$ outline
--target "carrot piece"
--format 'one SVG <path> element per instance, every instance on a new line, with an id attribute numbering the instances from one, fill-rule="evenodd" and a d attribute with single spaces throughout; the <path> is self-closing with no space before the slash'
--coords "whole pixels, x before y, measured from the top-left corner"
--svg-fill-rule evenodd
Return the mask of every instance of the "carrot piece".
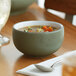
<path id="1" fill-rule="evenodd" d="M 54 28 L 50 27 L 48 29 L 49 32 L 53 31 L 53 29 Z"/>
<path id="2" fill-rule="evenodd" d="M 44 32 L 48 31 L 48 27 L 47 26 L 43 26 L 42 28 L 44 31 Z"/>
<path id="3" fill-rule="evenodd" d="M 29 32 L 34 32 L 31 30 L 29 30 Z"/>
<path id="4" fill-rule="evenodd" d="M 43 26 L 42 29 L 46 30 L 47 28 L 47 26 Z"/>

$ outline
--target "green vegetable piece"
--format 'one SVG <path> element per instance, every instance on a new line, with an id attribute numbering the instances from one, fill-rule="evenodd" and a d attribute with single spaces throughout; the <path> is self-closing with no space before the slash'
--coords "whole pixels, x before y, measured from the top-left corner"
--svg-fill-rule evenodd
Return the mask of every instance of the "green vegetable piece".
<path id="1" fill-rule="evenodd" d="M 28 32 L 28 30 L 24 29 L 24 32 Z"/>
<path id="2" fill-rule="evenodd" d="M 42 26 L 39 27 L 42 28 Z"/>
<path id="3" fill-rule="evenodd" d="M 33 29 L 29 26 L 28 25 L 28 30 L 32 30 Z"/>
<path id="4" fill-rule="evenodd" d="M 28 28 L 28 30 L 32 30 L 32 28 Z"/>

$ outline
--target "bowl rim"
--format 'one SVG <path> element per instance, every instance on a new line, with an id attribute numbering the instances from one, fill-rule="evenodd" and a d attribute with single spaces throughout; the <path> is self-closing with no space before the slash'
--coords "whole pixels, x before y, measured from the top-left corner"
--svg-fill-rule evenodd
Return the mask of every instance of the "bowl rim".
<path id="1" fill-rule="evenodd" d="M 64 27 L 61 23 L 60 23 L 52 21 L 40 21 L 32 20 L 30 21 L 22 21 L 17 23 L 13 25 L 13 29 L 15 29 L 17 31 L 24 33 L 28 33 L 32 34 L 37 33 L 35 34 L 47 33 L 55 33 L 60 31 L 65 28 Z M 29 22 L 45 22 L 58 24 L 60 27 L 58 30 L 50 32 L 28 32 L 20 31 L 15 28 L 18 24 L 28 23 Z"/>

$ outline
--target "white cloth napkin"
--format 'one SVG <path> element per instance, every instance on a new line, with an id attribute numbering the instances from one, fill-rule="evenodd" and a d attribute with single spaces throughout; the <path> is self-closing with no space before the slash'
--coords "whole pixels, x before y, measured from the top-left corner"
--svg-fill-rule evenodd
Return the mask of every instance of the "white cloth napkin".
<path id="1" fill-rule="evenodd" d="M 32 65 L 31 65 L 20 70 L 16 71 L 16 73 L 18 73 L 31 76 L 62 76 L 61 73 L 62 75 L 62 71 L 61 68 L 62 70 L 62 65 L 56 66 L 54 70 L 51 72 L 43 72 L 37 69 L 34 65 L 33 63 Z M 37 64 L 42 65 L 49 67 L 55 62 L 63 59 L 64 55 L 61 55 L 61 56 L 53 58 L 54 59 L 50 59 L 40 63 Z"/>
<path id="2" fill-rule="evenodd" d="M 62 65 L 55 67 L 55 69 L 51 72 L 43 72 L 37 69 L 34 65 L 35 64 L 33 64 L 29 66 L 24 68 L 25 69 L 23 69 L 16 71 L 18 73 L 31 76 L 62 76 Z M 60 56 L 56 57 L 52 59 L 50 59 L 46 61 L 39 63 L 37 64 L 42 65 L 49 67 L 54 63 L 60 60 L 62 60 L 68 56 L 70 56 L 75 55 L 76 57 L 76 50 L 74 50 L 70 52 Z"/>

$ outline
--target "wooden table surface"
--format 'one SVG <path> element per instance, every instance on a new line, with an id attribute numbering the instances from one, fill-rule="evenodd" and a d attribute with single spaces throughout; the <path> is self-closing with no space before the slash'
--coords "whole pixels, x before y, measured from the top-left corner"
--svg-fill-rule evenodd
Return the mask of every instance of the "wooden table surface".
<path id="1" fill-rule="evenodd" d="M 10 38 L 10 44 L 1 48 L 0 55 L 0 76 L 23 76 L 25 75 L 16 74 L 16 70 L 23 68 L 29 65 L 35 63 L 33 64 L 44 61 L 48 59 L 50 59 L 56 56 L 58 56 L 64 53 L 69 51 L 74 50 L 76 49 L 76 27 L 74 26 L 70 23 L 66 21 L 65 20 L 58 17 L 48 12 L 44 9 L 42 9 L 34 3 L 34 4 L 31 5 L 25 13 L 17 16 L 10 16 L 8 21 L 5 27 L 3 28 L 2 33 L 4 35 Z M 47 57 L 43 58 L 38 58 L 24 57 L 24 55 L 16 49 L 13 43 L 12 38 L 12 26 L 16 23 L 22 21 L 26 21 L 28 20 L 42 20 L 55 21 L 60 23 L 64 25 L 65 30 L 65 34 L 64 41 L 60 49 L 55 53 Z"/>

